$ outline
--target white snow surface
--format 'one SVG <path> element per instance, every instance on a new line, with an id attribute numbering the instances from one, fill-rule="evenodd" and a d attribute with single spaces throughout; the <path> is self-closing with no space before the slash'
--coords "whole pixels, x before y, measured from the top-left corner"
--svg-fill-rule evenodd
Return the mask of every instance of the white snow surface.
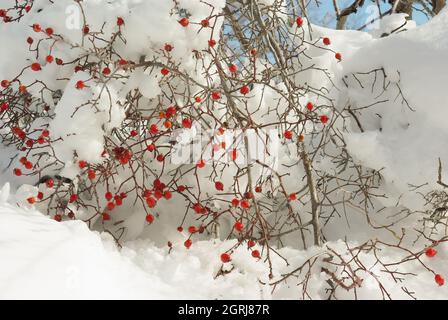
<path id="1" fill-rule="evenodd" d="M 278 249 L 289 264 L 277 256 L 272 257 L 274 279 L 268 279 L 269 266 L 265 259 L 255 260 L 245 246 L 239 246 L 232 254 L 232 262 L 223 269 L 235 268 L 229 273 L 218 275 L 222 265 L 219 255 L 235 245 L 236 240 L 212 240 L 195 242 L 189 251 L 183 247 L 184 238 L 178 235 L 173 241 L 173 250 L 145 239 L 127 241 L 119 250 L 110 234 L 91 231 L 82 221 L 66 221 L 59 223 L 29 206 L 18 206 L 16 202 L 31 191 L 24 187 L 10 197 L 8 184 L 0 194 L 0 298 L 81 299 L 272 299 L 303 299 L 296 285 L 299 280 L 293 277 L 273 288 L 271 284 L 313 256 L 321 254 L 327 246 L 343 253 L 346 245 L 334 235 L 344 236 L 335 232 L 322 248 L 311 248 L 305 251 L 289 248 Z M 363 90 L 350 80 L 347 88 L 337 79 L 354 72 L 365 72 L 382 67 L 392 88 L 383 94 L 391 100 L 367 110 L 359 117 L 365 132 L 359 132 L 353 122 L 353 131 L 346 135 L 349 150 L 363 166 L 384 170 L 384 188 L 389 194 L 388 200 L 382 200 L 386 206 L 393 206 L 399 200 L 401 205 L 422 211 L 423 200 L 410 191 L 410 184 L 417 185 L 428 182 L 424 190 L 436 189 L 438 158 L 445 164 L 442 174 L 448 181 L 448 149 L 444 148 L 448 134 L 448 128 L 445 117 L 448 99 L 448 9 L 426 24 L 382 39 L 370 34 L 353 31 L 336 31 L 316 27 L 315 32 L 330 36 L 335 50 L 340 51 L 344 57 L 341 63 L 333 62 L 327 66 L 335 76 L 339 89 L 333 92 L 340 106 L 350 104 L 355 109 L 368 105 L 379 94 L 368 85 Z M 366 299 L 382 298 L 375 277 L 381 278 L 392 298 L 410 298 L 401 290 L 405 286 L 419 299 L 442 299 L 448 297 L 448 286 L 436 286 L 433 274 L 417 263 L 404 264 L 402 272 L 411 273 L 398 282 L 384 274 L 371 256 L 365 255 L 365 262 L 372 274 L 364 272 L 362 285 L 357 292 L 357 298 Z M 129 12 L 151 12 L 150 4 L 154 2 L 124 1 L 130 5 L 117 11 L 112 7 L 103 13 L 105 17 L 122 14 L 128 24 L 128 30 L 142 30 L 143 20 L 126 18 Z M 325 299 L 328 294 L 323 290 L 329 277 L 316 266 L 310 279 L 308 298 Z M 170 33 L 160 33 L 161 39 L 153 34 L 129 33 L 127 38 L 134 47 L 146 42 L 141 38 L 149 38 L 152 45 L 159 47 L 168 39 L 177 38 L 180 27 Z M 95 153 L 86 152 L 85 158 L 93 162 L 99 157 L 102 134 L 87 129 L 75 138 L 81 146 L 90 137 Z M 422 260 L 447 278 L 448 247 L 444 244 L 437 247 L 438 255 L 432 260 L 422 255 Z M 353 225 L 350 240 L 353 246 L 362 241 L 368 232 Z M 52 122 L 52 132 L 62 136 L 70 133 L 71 128 L 60 122 Z M 0 78 L 6 78 L 15 72 L 17 66 L 1 65 Z M 400 253 L 385 248 L 382 253 L 384 259 L 393 261 L 400 258 Z M 18 61 L 26 61 L 22 43 L 18 43 L 14 52 Z M 145 52 L 144 47 L 128 52 L 124 46 L 121 53 L 136 60 L 138 51 Z M 191 29 L 191 34 L 186 34 L 184 41 L 199 45 L 195 31 Z M 64 109 L 71 98 L 68 89 L 56 110 Z M 159 21 L 161 29 L 174 21 L 153 19 L 139 15 L 141 19 Z M 136 83 L 155 80 L 144 75 L 136 75 Z M 401 98 L 396 98 L 399 87 L 410 107 L 404 106 Z M 338 298 L 353 298 L 353 294 L 339 290 Z M 2 173 L 1 182 L 13 181 L 13 176 Z M 89 1 L 90 6 L 100 6 L 102 1 Z M 386 26 L 400 25 L 390 18 Z M 224 6 L 224 1 L 213 1 L 218 8 Z M 71 77 L 70 87 L 78 79 L 79 75 Z M 54 70 L 48 69 L 48 78 L 54 77 Z M 116 126 L 122 121 L 117 110 Z M 99 127 L 104 123 L 100 121 L 88 128 Z M 197 17 L 203 16 L 203 8 L 199 7 Z M 179 44 L 179 48 L 190 50 L 190 46 Z M 153 97 L 151 84 L 146 94 Z M 187 58 L 184 64 L 186 68 L 191 63 Z M 4 156 L 2 166 L 10 159 Z M 188 55 L 179 50 L 179 57 Z M 63 121 L 65 114 L 56 114 Z M 4 27 L 0 25 L 0 40 Z M 70 154 L 72 149 L 59 152 Z M 100 15 L 96 21 L 104 21 Z M 55 148 L 66 148 L 61 144 Z M 395 19 L 405 19 L 400 15 Z M 65 30 L 63 25 L 57 30 Z"/>
<path id="2" fill-rule="evenodd" d="M 119 251 L 110 235 L 90 231 L 82 221 L 55 222 L 34 209 L 17 207 L 6 202 L 10 186 L 6 185 L 1 192 L 0 219 L 0 299 L 214 299 L 298 299 L 302 297 L 296 285 L 298 279 L 292 278 L 274 288 L 269 285 L 310 258 L 320 255 L 327 246 L 344 253 L 345 244 L 341 241 L 326 243 L 323 248 L 312 247 L 306 251 L 283 248 L 278 251 L 290 264 L 277 256 L 272 257 L 274 277 L 270 282 L 268 276 L 269 267 L 263 259 L 255 260 L 244 246 L 240 246 L 232 255 L 232 262 L 223 266 L 219 258 L 220 254 L 235 245 L 236 240 L 222 242 L 218 240 L 197 242 L 187 251 L 181 242 L 173 242 L 173 249 L 155 247 L 149 240 L 128 241 Z M 406 298 L 401 288 L 404 284 L 420 299 L 444 299 L 448 293 L 448 287 L 435 286 L 432 274 L 416 264 L 407 264 L 401 271 L 418 274 L 407 279 L 404 283 L 396 282 L 381 273 L 371 257 L 365 256 L 364 262 L 375 275 L 363 274 L 363 285 L 357 291 L 358 299 L 381 299 L 376 279 L 380 279 L 392 298 Z M 322 299 L 326 297 L 325 291 L 327 276 L 321 272 L 313 272 L 309 280 L 309 298 Z M 421 258 L 432 267 L 443 269 L 448 257 L 447 245 L 438 246 L 439 254 L 437 259 Z M 386 250 L 382 253 L 386 259 L 400 258 L 394 251 Z M 342 290 L 339 294 L 339 298 L 353 298 L 349 293 Z M 234 268 L 229 274 L 217 276 L 222 266 L 224 271 Z"/>

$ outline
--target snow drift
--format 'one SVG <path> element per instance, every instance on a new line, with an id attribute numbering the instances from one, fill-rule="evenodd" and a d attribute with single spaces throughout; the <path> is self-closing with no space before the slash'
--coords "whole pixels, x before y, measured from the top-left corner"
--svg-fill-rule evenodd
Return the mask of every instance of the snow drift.
<path id="1" fill-rule="evenodd" d="M 230 263 L 222 265 L 220 254 L 240 244 L 237 239 L 225 240 L 201 238 L 188 251 L 183 244 L 188 237 L 187 231 L 175 232 L 172 215 L 179 215 L 180 202 L 167 203 L 153 225 L 144 226 L 145 212 L 125 206 L 117 216 L 117 220 L 126 219 L 125 225 L 131 227 L 125 238 L 129 240 L 119 248 L 110 233 L 90 231 L 85 223 L 78 221 L 55 222 L 39 212 L 40 207 L 28 205 L 25 199 L 38 191 L 32 180 L 18 180 L 8 172 L 2 175 L 1 183 L 11 182 L 14 191 L 9 195 L 9 185 L 4 186 L 0 208 L 0 294 L 2 298 L 110 298 L 176 298 L 219 299 L 240 298 L 325 299 L 329 297 L 366 299 L 395 298 L 444 298 L 448 295 L 447 286 L 438 286 L 434 281 L 435 274 L 447 277 L 447 251 L 444 216 L 431 232 L 431 239 L 437 238 L 440 242 L 432 242 L 414 228 L 434 209 L 427 195 L 444 189 L 437 181 L 439 168 L 442 180 L 448 173 L 448 151 L 443 148 L 448 132 L 445 122 L 447 93 L 444 89 L 448 79 L 448 9 L 420 28 L 409 22 L 405 31 L 383 38 L 377 37 L 400 25 L 404 16 L 391 16 L 381 29 L 370 34 L 352 31 L 337 31 L 313 27 L 315 37 L 330 36 L 335 50 L 342 53 L 342 62 L 327 59 L 328 54 L 316 53 L 316 61 L 329 70 L 331 81 L 318 73 L 298 74 L 294 80 L 318 86 L 323 82 L 334 83 L 329 93 L 337 108 L 350 110 L 347 122 L 339 123 L 343 127 L 347 150 L 361 166 L 381 172 L 382 180 L 376 192 L 380 197 L 375 201 L 381 209 L 369 215 L 362 206 L 352 206 L 345 216 L 335 216 L 323 231 L 327 242 L 321 246 L 300 250 L 299 246 L 275 248 L 282 255 L 275 255 L 268 261 L 260 245 L 262 259 L 254 259 L 245 243 L 236 247 Z M 55 107 L 55 117 L 49 124 L 52 134 L 65 138 L 54 145 L 56 152 L 65 162 L 64 176 L 74 178 L 80 171 L 72 160 L 74 151 L 92 163 L 101 162 L 104 132 L 110 132 L 124 120 L 124 112 L 118 105 L 114 105 L 113 119 L 109 119 L 106 110 L 107 101 L 98 101 L 98 116 L 92 116 L 89 110 L 76 114 L 74 127 L 67 124 L 75 104 L 83 104 L 98 88 L 92 88 L 80 95 L 75 93 L 74 84 L 81 79 L 87 80 L 89 76 L 81 72 L 75 75 L 65 69 L 59 74 L 52 67 L 42 74 L 42 81 L 60 77 L 70 77 L 64 95 Z M 117 6 L 90 18 L 92 29 L 98 29 L 106 18 L 119 13 L 126 17 L 133 14 L 125 31 L 129 43 L 117 50 L 135 61 L 150 50 L 142 44 L 149 39 L 150 46 L 162 47 L 167 40 L 178 41 L 179 25 L 170 30 L 172 19 L 149 19 L 168 32 L 162 35 L 145 29 L 148 18 L 143 13 L 152 12 L 150 3 L 129 1 L 129 6 Z M 147 99 L 155 98 L 160 92 L 154 75 L 135 71 L 124 84 L 118 81 L 107 84 L 107 91 L 119 101 L 132 89 L 138 88 Z M 188 58 L 192 48 L 207 47 L 207 39 L 196 34 L 200 26 L 186 32 L 175 53 L 185 69 L 194 71 L 194 61 Z M 251 111 L 256 110 L 261 93 L 267 97 L 263 102 L 279 99 L 275 92 L 253 85 L 254 97 L 248 98 L 247 105 Z M 328 281 L 344 276 L 351 271 L 354 290 L 346 290 L 341 286 L 333 292 L 327 287 Z M 192 18 L 200 19 L 208 9 L 186 1 L 179 1 L 197 15 Z M 9 78 L 17 70 L 8 65 L 0 65 L 0 78 Z M 68 57 L 65 47 L 57 53 L 67 61 L 83 53 L 73 49 Z M 316 166 L 331 173 L 335 168 L 324 159 L 318 159 Z M 288 187 L 299 189 L 303 184 L 294 175 L 288 178 Z M 101 1 L 93 1 L 88 4 L 90 12 L 100 11 Z M 438 253 L 434 258 L 423 254 L 428 246 L 436 247 Z M 19 27 L 7 35 L 0 35 L 14 42 L 20 32 Z M 328 261 L 328 252 L 338 252 L 340 261 Z M 66 4 L 57 4 L 48 14 L 56 15 Z M 17 50 L 18 61 L 26 61 L 30 58 Z M 171 6 L 160 4 L 160 11 L 169 12 Z M 192 77 L 199 82 L 204 81 L 199 74 L 192 72 Z M 2 165 L 8 166 L 10 156 L 3 156 Z M 395 246 L 397 242 L 411 248 L 407 251 Z M 307 295 L 301 293 L 300 286 L 308 286 Z M 213 1 L 221 9 L 225 1 Z M 14 154 L 10 149 L 4 148 L 4 155 Z M 393 228 L 376 226 L 388 226 L 391 221 L 397 222 Z M 25 74 L 25 78 L 32 82 L 33 76 Z M 78 35 L 67 32 L 68 39 Z M 212 182 L 203 180 L 211 190 Z M 272 119 L 276 113 L 270 112 L 267 118 Z M 297 278 L 289 275 L 298 271 Z M 51 98 L 43 96 L 50 105 Z M 231 172 L 222 179 L 230 179 Z M 191 287 L 200 288 L 192 293 Z M 56 84 L 54 89 L 64 90 Z M 379 237 L 384 243 L 375 242 Z M 82 127 L 76 135 L 71 134 Z"/>

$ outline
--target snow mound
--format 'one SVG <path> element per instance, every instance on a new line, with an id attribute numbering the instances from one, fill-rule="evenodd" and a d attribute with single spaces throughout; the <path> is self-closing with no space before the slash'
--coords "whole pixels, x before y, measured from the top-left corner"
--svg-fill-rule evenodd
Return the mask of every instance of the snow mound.
<path id="1" fill-rule="evenodd" d="M 363 44 L 343 65 L 346 87 L 342 94 L 340 104 L 350 105 L 352 110 L 359 110 L 359 120 L 365 132 L 354 132 L 346 136 L 349 150 L 363 165 L 382 171 L 388 185 L 386 187 L 391 194 L 395 194 L 390 203 L 396 203 L 401 196 L 401 203 L 411 209 L 420 210 L 424 205 L 424 199 L 409 191 L 416 186 L 426 185 L 419 190 L 422 194 L 441 187 L 436 184 L 438 171 L 438 157 L 443 165 L 442 177 L 448 177 L 448 149 L 444 148 L 448 131 L 446 120 L 448 93 L 445 86 L 448 81 L 448 65 L 446 61 L 448 54 L 448 10 L 444 10 L 426 25 L 380 39 L 373 39 Z M 363 83 L 363 89 L 352 75 L 353 73 Z M 376 101 L 380 103 L 367 107 Z"/>
<path id="2" fill-rule="evenodd" d="M 305 251 L 283 248 L 278 251 L 288 262 L 278 256 L 271 257 L 274 272 L 272 281 L 268 279 L 269 265 L 264 259 L 257 260 L 252 257 L 249 250 L 240 246 L 232 255 L 232 262 L 223 266 L 219 258 L 220 254 L 233 247 L 237 241 L 207 241 L 195 242 L 189 251 L 180 243 L 174 243 L 171 251 L 167 248 L 158 248 L 148 241 L 141 240 L 125 243 L 120 251 L 109 235 L 90 231 L 84 223 L 79 221 L 57 222 L 32 209 L 19 208 L 3 202 L 0 206 L 0 255 L 2 259 L 0 266 L 0 299 L 181 299 L 294 299 L 303 298 L 296 284 L 305 279 L 292 277 L 285 281 L 280 281 L 275 288 L 271 284 L 309 260 L 321 256 L 326 248 L 343 251 L 346 245 L 342 242 L 329 242 L 322 249 L 314 247 Z M 377 284 L 380 279 L 392 298 L 406 298 L 402 289 L 405 285 L 420 298 L 443 299 L 448 293 L 448 287 L 435 287 L 431 274 L 417 264 L 410 264 L 401 271 L 420 275 L 397 283 L 382 273 L 372 256 L 364 256 L 364 262 L 372 273 L 362 273 L 363 284 L 357 291 L 357 297 L 361 299 L 382 298 Z M 321 259 L 317 261 L 308 281 L 308 298 L 323 299 L 327 298 L 327 275 L 320 271 Z M 448 258 L 445 244 L 437 260 L 425 261 L 428 265 L 442 269 Z M 399 255 L 389 250 L 384 250 L 384 259 L 398 259 Z M 352 293 L 341 290 L 338 294 L 338 298 L 353 298 Z"/>

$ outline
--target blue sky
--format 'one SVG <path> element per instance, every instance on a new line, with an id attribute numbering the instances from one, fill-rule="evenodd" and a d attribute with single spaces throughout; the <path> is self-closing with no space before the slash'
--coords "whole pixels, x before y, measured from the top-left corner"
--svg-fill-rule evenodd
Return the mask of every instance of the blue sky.
<path id="1" fill-rule="evenodd" d="M 313 0 L 311 1 L 309 11 L 314 23 L 328 27 L 333 27 L 334 29 L 336 23 L 334 9 L 332 1 L 328 0 L 323 0 L 318 8 Z M 347 23 L 347 29 L 356 29 L 360 27 L 375 16 L 378 16 L 377 8 L 375 4 L 370 4 L 368 0 L 362 9 L 357 13 L 351 15 Z M 425 15 L 415 10 L 413 18 L 418 24 L 424 24 L 427 20 Z M 354 0 L 338 0 L 338 4 L 341 9 L 352 3 Z M 386 4 L 382 4 L 382 12 L 385 12 L 391 7 Z"/>

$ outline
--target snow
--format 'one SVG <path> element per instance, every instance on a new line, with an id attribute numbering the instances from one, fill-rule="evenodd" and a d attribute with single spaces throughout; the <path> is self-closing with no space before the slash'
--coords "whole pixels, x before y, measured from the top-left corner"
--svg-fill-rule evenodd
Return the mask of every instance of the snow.
<path id="1" fill-rule="evenodd" d="M 416 186 L 429 182 L 422 192 L 433 189 L 439 189 L 437 183 L 438 157 L 444 163 L 448 161 L 448 150 L 442 147 L 448 134 L 445 118 L 447 95 L 445 85 L 448 81 L 448 65 L 445 60 L 448 53 L 448 42 L 446 36 L 446 26 L 448 22 L 448 14 L 446 10 L 437 16 L 426 25 L 378 40 L 372 40 L 357 51 L 347 62 L 342 62 L 345 75 L 354 72 L 365 72 L 378 68 L 384 68 L 387 78 L 392 84 L 390 89 L 383 94 L 381 100 L 389 98 L 389 101 L 363 111 L 360 121 L 365 125 L 366 133 L 353 133 L 348 136 L 348 147 L 351 153 L 359 159 L 361 163 L 376 169 L 384 168 L 383 173 L 387 181 L 397 189 L 397 196 L 404 195 L 403 201 L 408 207 L 418 208 L 425 204 L 423 199 L 419 199 L 409 192 L 409 183 Z M 369 85 L 362 91 L 352 82 L 346 94 L 353 108 L 367 106 L 381 91 L 380 84 L 376 86 L 374 92 L 370 91 Z M 398 78 L 403 94 L 409 105 L 409 108 L 398 95 L 398 88 L 395 84 Z M 445 166 L 441 176 L 447 176 L 448 172 Z"/>
<path id="2" fill-rule="evenodd" d="M 215 240 L 196 242 L 189 251 L 180 243 L 174 243 L 170 254 L 168 247 L 160 248 L 147 240 L 128 241 L 119 251 L 110 235 L 90 231 L 84 223 L 77 221 L 57 222 L 32 209 L 21 208 L 2 202 L 0 206 L 0 255 L 2 259 L 0 266 L 0 299 L 19 299 L 216 299 L 300 299 L 296 284 L 297 280 L 292 278 L 274 288 L 259 282 L 269 283 L 266 263 L 261 260 L 255 261 L 247 250 L 241 247 L 233 254 L 231 265 L 236 269 L 224 276 L 215 277 L 222 266 L 218 253 L 224 252 L 235 244 L 235 240 L 223 241 Z M 384 285 L 394 298 L 407 298 L 400 288 L 405 285 L 416 292 L 416 297 L 423 299 L 443 299 L 448 293 L 447 286 L 434 288 L 432 274 L 422 272 L 421 267 L 411 264 L 401 271 L 419 273 L 419 277 L 411 277 L 406 283 L 395 283 L 389 278 Z M 273 281 L 310 258 L 322 254 L 322 249 L 314 247 L 305 252 L 284 247 L 280 252 L 289 260 L 289 267 L 281 258 L 273 258 L 274 274 Z M 358 298 L 363 299 L 381 298 L 375 278 L 368 274 L 363 274 L 363 285 L 358 291 Z M 309 285 L 311 298 L 324 300 L 326 279 L 323 273 L 313 272 Z M 435 267 L 442 268 L 448 257 L 445 245 L 438 260 L 430 263 Z M 379 266 L 373 266 L 373 261 L 368 257 L 363 261 L 379 277 L 386 277 Z M 343 242 L 328 242 L 326 246 L 343 251 Z M 392 260 L 400 255 L 393 256 L 390 250 L 381 254 Z M 341 292 L 340 298 L 353 298 L 352 294 Z M 3 189 L 2 197 L 8 192 Z M 223 268 L 228 271 L 230 265 Z"/>
<path id="3" fill-rule="evenodd" d="M 328 299 L 328 274 L 321 268 L 330 266 L 324 260 L 333 249 L 348 260 L 352 252 L 346 247 L 354 248 L 374 239 L 387 239 L 388 243 L 395 243 L 402 228 L 408 231 L 403 243 L 420 254 L 430 243 L 426 239 L 418 238 L 413 228 L 421 223 L 419 215 L 405 215 L 408 209 L 420 212 L 430 210 L 422 194 L 442 188 L 437 184 L 438 158 L 443 164 L 442 177 L 448 178 L 448 149 L 444 148 L 448 134 L 446 115 L 448 72 L 448 10 L 444 10 L 426 25 L 417 27 L 411 22 L 406 23 L 406 31 L 382 37 L 406 22 L 404 15 L 393 15 L 381 21 L 380 28 L 369 33 L 331 30 L 313 26 L 312 34 L 315 39 L 330 36 L 333 50 L 342 53 L 342 63 L 335 60 L 333 51 L 322 51 L 310 46 L 300 47 L 314 59 L 304 62 L 304 67 L 312 63 L 328 70 L 330 75 L 313 70 L 296 74 L 294 81 L 315 88 L 331 87 L 329 95 L 339 110 L 348 106 L 357 114 L 362 130 L 353 119 L 337 125 L 348 127 L 344 134 L 348 152 L 364 167 L 381 171 L 383 179 L 378 193 L 388 195 L 375 200 L 383 210 L 367 217 L 361 207 L 352 207 L 345 217 L 334 217 L 323 231 L 328 241 L 321 248 L 313 247 L 303 250 L 290 238 L 285 241 L 288 246 L 274 249 L 280 254 L 271 256 L 273 278 L 269 278 L 270 266 L 264 251 L 259 261 L 250 255 L 253 249 L 263 250 L 259 245 L 251 250 L 244 243 L 235 249 L 238 239 L 226 239 L 233 224 L 230 216 L 221 221 L 221 239 L 198 235 L 189 251 L 183 244 L 189 234 L 175 231 L 184 214 L 185 199 L 177 195 L 154 209 L 155 221 L 152 225 L 144 224 L 146 213 L 140 204 L 125 204 L 114 212 L 113 220 L 104 224 L 112 234 L 120 228 L 125 227 L 120 249 L 109 232 L 92 231 L 81 221 L 54 222 L 46 213 L 44 203 L 32 206 L 26 200 L 44 190 L 30 177 L 15 178 L 9 172 L 2 172 L 0 182 L 5 183 L 0 196 L 0 298 L 83 299 L 299 299 L 303 298 Z M 76 160 L 83 159 L 93 164 L 101 162 L 105 135 L 122 124 L 125 118 L 122 103 L 126 95 L 138 88 L 149 104 L 161 96 L 163 83 L 158 69 L 142 71 L 117 68 L 113 71 L 124 76 L 121 80 L 94 79 L 88 73 L 45 64 L 43 57 L 38 57 L 44 69 L 38 74 L 26 69 L 21 79 L 26 85 L 37 79 L 63 95 L 56 104 L 49 92 L 38 85 L 29 92 L 36 97 L 41 96 L 54 110 L 54 117 L 31 125 L 36 130 L 49 126 L 56 159 L 65 163 L 58 172 L 74 180 L 79 172 Z M 149 60 L 158 58 L 165 43 L 171 43 L 176 48 L 171 55 L 179 67 L 200 84 L 217 84 L 216 78 L 204 79 L 191 55 L 192 50 L 206 50 L 209 34 L 197 33 L 201 25 L 193 24 L 187 30 L 177 23 L 178 15 L 170 15 L 172 4 L 167 1 L 107 1 L 93 0 L 83 3 L 91 30 L 103 29 L 103 38 L 110 38 L 116 30 L 115 19 L 120 16 L 124 18 L 123 34 L 127 42 L 118 42 L 113 48 L 122 57 L 138 63 L 142 57 Z M 401 261 L 410 254 L 394 246 L 380 245 L 380 251 L 361 251 L 359 258 L 365 268 L 357 273 L 363 283 L 356 291 L 356 299 L 382 299 L 379 280 L 392 298 L 444 299 L 448 294 L 448 287 L 434 284 L 434 271 L 448 277 L 446 266 L 448 255 L 447 246 L 444 242 L 437 245 L 438 255 L 432 259 L 421 254 L 420 261 L 410 261 L 400 265 L 401 279 L 394 278 L 379 264 L 377 254 L 383 263 Z M 98 54 L 80 35 L 80 30 L 57 18 L 73 1 L 62 0 L 51 6 L 39 0 L 24 19 L 26 25 L 49 22 L 65 40 L 52 48 L 54 55 L 67 61 Z M 0 61 L 15 61 L 0 64 L 0 79 L 14 78 L 16 72 L 37 59 L 28 49 L 21 26 L 0 24 L 0 41 L 15 49 L 0 53 Z M 255 122 L 273 122 L 286 106 L 278 91 L 256 84 L 247 98 L 247 109 Z M 191 19 L 197 21 L 222 10 L 225 0 L 209 0 L 207 5 L 201 2 L 182 0 L 177 3 L 191 13 Z M 293 174 L 283 178 L 288 190 L 300 190 L 305 183 L 296 178 L 304 176 L 303 168 L 295 166 Z M 191 129 L 178 131 L 172 136 L 187 146 L 199 133 L 194 124 Z M 214 194 L 214 181 L 208 178 L 212 169 L 206 167 L 201 173 L 201 182 L 207 197 Z M 292 148 L 281 146 L 279 162 L 285 165 L 297 163 Z M 314 261 L 309 279 L 304 272 L 280 281 L 286 275 L 308 261 Z M 236 171 L 235 166 L 228 166 L 220 178 L 226 187 L 231 185 Z M 5 168 L 16 153 L 10 148 L 2 147 L 1 167 Z M 323 172 L 336 172 L 335 166 L 327 159 L 320 159 L 316 165 Z M 309 101 L 326 104 L 326 99 L 311 93 L 303 96 L 303 106 Z M 372 225 L 387 225 L 392 219 L 398 221 L 395 231 L 374 229 Z M 340 299 L 354 299 L 354 292 L 338 288 L 336 296 Z M 231 263 L 222 265 L 219 254 L 233 249 Z M 299 284 L 307 279 L 308 296 L 302 296 Z M 340 265 L 330 270 L 338 277 L 346 275 Z M 195 185 L 194 177 L 183 177 L 180 183 Z M 317 131 L 313 123 L 302 128 L 305 133 Z M 85 81 L 87 87 L 81 91 L 75 87 L 79 80 Z M 90 213 L 79 209 L 76 216 L 87 219 Z M 263 168 L 254 167 L 254 176 L 263 177 Z M 438 227 L 432 236 L 442 238 L 444 230 Z M 364 87 L 360 87 L 353 74 L 363 77 Z M 278 166 L 280 176 L 293 169 Z M 159 173 L 161 165 L 145 158 Z M 221 117 L 224 97 L 215 112 Z M 215 30 L 220 30 L 222 19 L 217 17 Z M 261 60 L 256 67 L 261 73 L 265 67 Z M 322 112 L 331 118 L 330 109 L 324 107 Z M 184 226 L 197 221 L 188 217 Z M 262 4 L 270 6 L 273 0 L 263 0 Z M 283 85 L 272 83 L 272 88 L 281 89 Z M 377 100 L 379 96 L 382 102 L 366 108 Z M 214 201 L 213 206 L 218 207 L 224 202 Z M 412 189 L 421 185 L 418 194 Z M 116 67 L 115 61 L 110 61 L 110 67 Z M 118 228 L 113 222 L 122 220 Z M 248 184 L 243 177 L 240 185 Z M 206 58 L 204 64 L 214 64 Z M 296 211 L 301 204 L 293 204 Z M 200 88 L 192 86 L 193 93 Z M 218 41 L 220 34 L 213 34 Z"/>
<path id="4" fill-rule="evenodd" d="M 240 246 L 232 255 L 231 265 L 223 266 L 218 256 L 235 245 L 237 240 L 220 241 L 214 240 L 196 242 L 188 251 L 179 240 L 174 242 L 172 251 L 167 247 L 158 247 L 148 240 L 127 241 L 120 250 L 109 234 L 90 231 L 85 223 L 77 221 L 56 222 L 32 208 L 20 208 L 7 202 L 9 186 L 5 185 L 0 194 L 0 255 L 2 259 L 0 266 L 0 299 L 177 299 L 182 298 L 195 299 L 302 299 L 296 284 L 300 281 L 293 277 L 273 287 L 267 283 L 276 281 L 296 267 L 315 257 L 324 257 L 326 246 L 344 253 L 345 243 L 341 241 L 329 242 L 322 248 L 313 247 L 305 251 L 288 248 L 279 249 L 279 253 L 288 260 L 289 265 L 277 255 L 272 258 L 274 276 L 271 281 L 268 277 L 268 263 L 263 260 L 254 260 L 247 248 Z M 434 287 L 432 273 L 423 271 L 419 265 L 409 263 L 400 271 L 419 274 L 419 276 L 409 276 L 404 283 L 396 283 L 381 270 L 371 255 L 364 255 L 363 263 L 375 276 L 362 272 L 363 286 L 356 291 L 359 299 L 381 298 L 378 288 L 377 278 L 385 280 L 383 284 L 393 298 L 407 298 L 401 289 L 406 285 L 411 291 L 415 291 L 415 297 L 423 299 L 443 299 L 448 293 L 448 287 Z M 318 271 L 321 264 L 319 260 L 309 279 L 309 296 L 314 299 L 326 299 L 326 276 Z M 440 253 L 438 259 L 431 261 L 421 258 L 432 267 L 442 269 L 448 257 L 447 244 L 437 247 Z M 386 260 L 400 259 L 401 255 L 386 249 L 379 254 Z M 352 294 L 341 289 L 339 298 L 353 298 Z M 236 269 L 225 275 L 217 276 L 221 268 L 225 270 Z M 304 280 L 304 275 L 298 278 Z"/>

